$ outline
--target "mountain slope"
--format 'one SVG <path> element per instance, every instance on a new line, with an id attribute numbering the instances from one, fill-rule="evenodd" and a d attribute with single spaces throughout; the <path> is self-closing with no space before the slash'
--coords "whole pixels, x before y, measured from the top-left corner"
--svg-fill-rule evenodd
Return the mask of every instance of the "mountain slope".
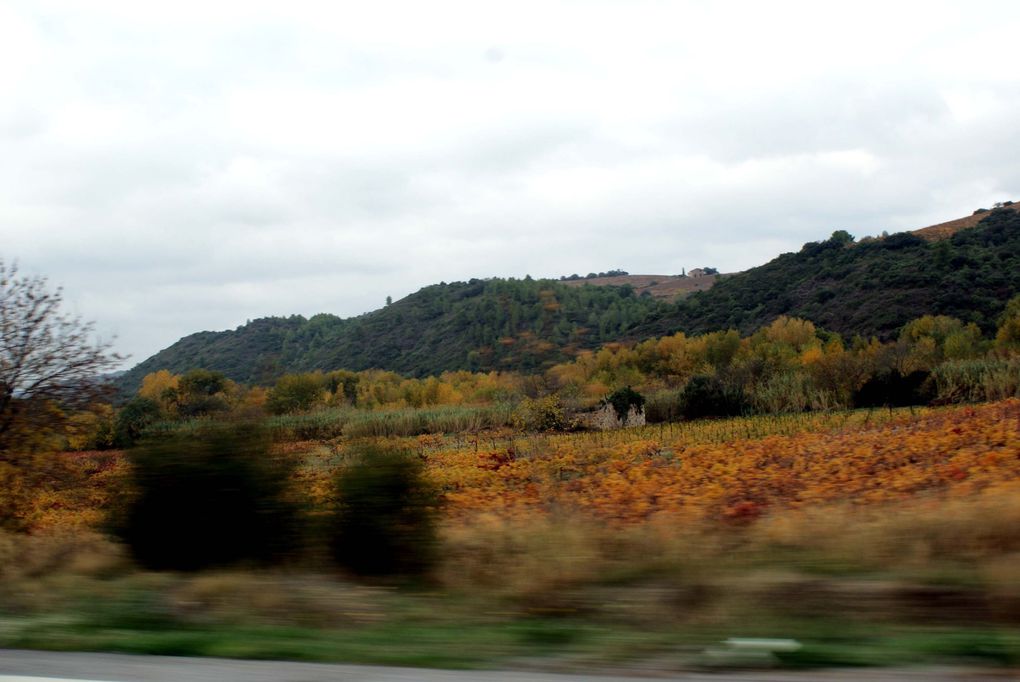
<path id="1" fill-rule="evenodd" d="M 163 369 L 179 372 L 198 367 L 217 370 L 238 381 L 267 383 L 283 372 L 315 370 L 382 368 L 419 376 L 460 369 L 485 370 L 502 369 L 537 370 L 568 358 L 583 348 L 592 348 L 620 338 L 624 332 L 662 312 L 667 305 L 648 296 L 637 296 L 631 287 L 567 286 L 555 280 L 482 279 L 429 286 L 380 310 L 349 319 L 323 314 L 306 319 L 300 316 L 259 319 L 230 331 L 197 333 L 184 338 L 125 373 L 117 383 L 124 391 L 134 391 L 146 373 Z"/>
<path id="2" fill-rule="evenodd" d="M 221 371 L 237 381 L 267 383 L 286 371 L 381 368 L 419 376 L 460 369 L 535 371 L 607 342 L 639 339 L 682 331 L 695 334 L 732 327 L 748 334 L 782 314 L 805 318 L 828 330 L 853 335 L 892 337 L 905 322 L 925 314 L 948 314 L 991 331 L 1008 298 L 1020 292 L 1020 214 L 1010 206 L 983 213 L 973 227 L 954 230 L 935 242 L 911 232 L 853 242 L 847 233 L 836 233 L 828 241 L 807 243 L 799 252 L 784 254 L 762 266 L 740 273 L 716 277 L 713 286 L 671 303 L 654 298 L 649 291 L 638 297 L 631 286 L 604 286 L 544 280 L 476 280 L 429 286 L 380 310 L 347 320 L 328 314 L 259 319 L 230 331 L 197 333 L 184 338 L 125 373 L 117 382 L 123 391 L 134 392 L 145 374 L 165 368 L 178 373 L 199 367 Z"/>
<path id="3" fill-rule="evenodd" d="M 914 234 L 930 241 L 936 241 L 948 238 L 960 230 L 975 227 L 990 213 L 989 209 L 978 209 L 972 215 L 912 231 Z M 997 204 L 995 208 L 1005 208 L 1016 211 L 1020 209 L 1020 204 L 1009 201 L 1002 204 Z"/>
<path id="4" fill-rule="evenodd" d="M 999 208 L 986 213 L 974 227 L 961 229 L 935 242 L 911 232 L 853 243 L 845 233 L 836 233 L 828 241 L 805 244 L 799 253 L 787 253 L 762 266 L 719 279 L 711 289 L 682 299 L 654 319 L 630 330 L 632 339 L 681 331 L 693 334 L 732 327 L 748 334 L 782 314 L 805 318 L 828 330 L 850 335 L 889 337 L 908 321 L 925 314 L 945 314 L 976 323 L 987 332 L 995 327 L 995 319 L 1009 298 L 1020 291 L 1020 213 L 1010 208 Z"/>

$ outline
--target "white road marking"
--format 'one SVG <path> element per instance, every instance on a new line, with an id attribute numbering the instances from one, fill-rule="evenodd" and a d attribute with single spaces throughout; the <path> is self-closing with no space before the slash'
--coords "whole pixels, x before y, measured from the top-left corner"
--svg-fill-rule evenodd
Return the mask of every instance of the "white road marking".
<path id="1" fill-rule="evenodd" d="M 20 676 L 0 675 L 0 682 L 106 682 L 101 680 L 87 680 L 63 678 L 42 677 L 28 676 Z"/>

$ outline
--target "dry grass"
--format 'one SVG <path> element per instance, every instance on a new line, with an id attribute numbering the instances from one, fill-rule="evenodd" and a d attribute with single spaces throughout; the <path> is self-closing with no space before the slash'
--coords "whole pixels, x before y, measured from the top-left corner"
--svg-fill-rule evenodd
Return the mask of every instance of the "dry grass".
<path id="1" fill-rule="evenodd" d="M 56 531 L 34 535 L 0 533 L 0 603 L 7 612 L 26 612 L 56 608 L 68 602 L 87 583 L 127 574 L 132 568 L 122 548 L 99 534 L 85 530 L 60 532 Z"/>
<path id="2" fill-rule="evenodd" d="M 337 628 L 352 627 L 378 622 L 385 617 L 378 603 L 379 590 L 340 581 L 321 574 L 257 572 L 238 570 L 224 570 L 201 573 L 181 578 L 168 593 L 167 604 L 177 619 L 187 622 L 203 624 L 222 624 L 293 625 L 318 628 Z"/>
<path id="3" fill-rule="evenodd" d="M 655 522 L 633 528 L 612 528 L 576 518 L 480 519 L 473 523 L 451 525 L 445 529 L 440 584 L 449 591 L 495 599 L 514 612 L 541 615 L 573 615 L 636 622 L 732 622 L 748 610 L 789 609 L 791 595 L 801 589 L 812 593 L 813 601 L 804 608 L 819 613 L 864 599 L 863 615 L 909 619 L 948 595 L 964 606 L 944 609 L 940 616 L 948 619 L 1017 622 L 1020 594 L 1020 485 L 987 490 L 978 497 L 934 503 L 861 508 L 839 505 L 778 513 L 743 528 L 725 528 L 705 523 L 682 528 Z"/>
<path id="4" fill-rule="evenodd" d="M 825 653 L 836 661 L 871 660 L 857 650 L 882 633 L 937 627 L 944 633 L 974 633 L 961 655 L 984 655 L 991 645 L 997 661 L 1012 661 L 1019 654 L 1007 635 L 1020 624 L 1020 496 L 1015 485 L 930 507 L 918 504 L 863 508 L 832 506 L 778 513 L 745 526 L 727 527 L 705 522 L 682 527 L 654 521 L 633 528 L 612 527 L 570 516 L 505 519 L 486 515 L 467 523 L 449 523 L 443 528 L 440 567 L 426 591 L 406 592 L 351 583 L 333 574 L 298 567 L 287 571 L 218 570 L 192 574 L 138 572 L 117 546 L 97 535 L 0 535 L 0 642 L 21 646 L 115 646 L 137 651 L 346 659 L 407 664 L 397 657 L 408 637 L 417 638 L 415 664 L 447 665 L 458 660 L 448 638 L 474 637 L 496 657 L 585 644 L 588 633 L 610 633 L 588 654 L 599 668 L 615 655 L 644 657 L 677 650 L 678 642 L 714 643 L 733 635 L 793 637 L 826 644 L 820 627 L 839 633 L 843 648 Z M 945 643 L 918 640 L 887 645 L 904 661 Z"/>
<path id="5" fill-rule="evenodd" d="M 641 295 L 646 292 L 655 298 L 669 300 L 691 293 L 708 289 L 712 287 L 717 279 L 718 275 L 707 275 L 699 277 L 679 277 L 672 275 L 628 275 L 624 276 L 604 277 L 580 280 L 565 280 L 560 283 L 570 286 L 582 286 L 586 284 L 594 286 L 621 286 L 628 285 L 632 287 L 636 295 Z"/>
<path id="6" fill-rule="evenodd" d="M 919 229 L 913 231 L 913 234 L 929 241 L 937 241 L 949 238 L 958 231 L 976 226 L 981 220 L 988 216 L 988 212 L 983 212 L 960 218 Z M 1007 207 L 1016 210 L 1020 210 L 1020 204 L 1015 203 Z"/>

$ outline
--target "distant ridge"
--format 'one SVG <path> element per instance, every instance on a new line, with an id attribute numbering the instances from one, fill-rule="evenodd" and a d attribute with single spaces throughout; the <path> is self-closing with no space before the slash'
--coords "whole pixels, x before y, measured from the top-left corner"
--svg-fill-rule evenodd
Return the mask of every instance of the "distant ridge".
<path id="1" fill-rule="evenodd" d="M 979 325 L 986 333 L 992 330 L 1008 299 L 1020 292 L 1020 214 L 1013 205 L 994 209 L 957 221 L 950 229 L 937 224 L 938 238 L 922 230 L 854 241 L 848 233 L 840 231 L 824 241 L 807 243 L 797 253 L 786 253 L 764 265 L 718 279 L 711 289 L 693 294 L 676 302 L 656 320 L 636 326 L 631 337 L 635 339 L 677 332 L 700 333 L 732 328 L 748 334 L 782 315 L 807 319 L 824 329 L 848 336 L 892 338 L 907 321 L 928 314 L 948 315 Z M 961 227 L 965 222 L 972 222 L 972 227 Z"/>
<path id="2" fill-rule="evenodd" d="M 185 337 L 128 371 L 117 384 L 125 391 L 133 393 L 145 374 L 165 368 L 178 373 L 195 367 L 220 371 L 238 382 L 271 383 L 281 373 L 316 370 L 381 368 L 419 377 L 449 370 L 541 370 L 578 353 L 621 338 L 627 330 L 651 318 L 668 304 L 648 296 L 637 296 L 631 287 L 571 287 L 555 280 L 526 279 L 481 279 L 432 285 L 370 313 L 346 319 L 327 314 L 256 319 L 231 331 L 200 332 Z"/>
<path id="3" fill-rule="evenodd" d="M 165 368 L 180 373 L 196 367 L 217 370 L 238 381 L 268 384 L 283 372 L 380 368 L 418 377 L 450 370 L 539 372 L 580 352 L 612 342 L 632 342 L 682 331 L 691 335 L 731 328 L 749 334 L 781 315 L 801 317 L 826 330 L 852 336 L 892 338 L 906 322 L 926 314 L 951 315 L 990 332 L 1009 298 L 1020 293 L 1020 213 L 1013 204 L 920 230 L 856 241 L 844 231 L 739 274 L 695 277 L 632 275 L 577 280 L 487 279 L 430 286 L 378 310 L 345 320 L 330 314 L 257 319 L 234 330 L 190 334 L 123 374 L 116 382 L 125 394 L 135 391 L 145 374 Z"/>

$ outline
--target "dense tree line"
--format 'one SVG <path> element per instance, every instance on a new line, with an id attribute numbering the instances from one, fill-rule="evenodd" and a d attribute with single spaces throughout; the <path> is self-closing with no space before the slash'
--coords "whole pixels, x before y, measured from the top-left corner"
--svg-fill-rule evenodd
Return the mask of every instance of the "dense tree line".
<path id="1" fill-rule="evenodd" d="M 593 348 L 621 337 L 626 331 L 646 321 L 666 306 L 662 302 L 636 296 L 630 287 L 569 287 L 554 281 L 526 278 L 477 280 L 429 286 L 380 310 L 347 320 L 323 313 L 307 319 L 300 316 L 258 319 L 229 332 L 203 332 L 186 337 L 132 369 L 120 379 L 120 387 L 132 393 L 145 375 L 164 368 L 179 374 L 194 368 L 213 369 L 238 382 L 269 384 L 285 372 L 341 369 L 359 370 L 381 368 L 421 377 L 453 369 L 538 371 L 571 357 L 578 349 Z"/>
<path id="2" fill-rule="evenodd" d="M 589 272 L 585 277 L 575 273 L 568 276 L 562 276 L 558 279 L 561 281 L 575 281 L 589 279 L 625 276 L 629 275 L 629 272 L 621 269 L 616 269 L 603 272 Z"/>
<path id="3" fill-rule="evenodd" d="M 79 450 L 129 446 L 154 428 L 197 417 L 252 417 L 330 411 L 319 425 L 331 434 L 345 432 L 343 422 L 356 413 L 426 410 L 442 407 L 497 407 L 503 423 L 538 430 L 571 428 L 571 416 L 608 404 L 644 406 L 648 420 L 661 421 L 747 414 L 770 414 L 865 407 L 984 401 L 1020 396 L 1020 296 L 1014 297 L 999 317 L 995 334 L 984 334 L 978 325 L 947 316 L 924 315 L 904 325 L 892 341 L 844 336 L 818 328 L 811 321 L 784 316 L 744 337 L 735 330 L 688 336 L 682 332 L 633 344 L 610 343 L 539 373 L 451 371 L 428 377 L 411 377 L 383 370 L 284 373 L 271 387 L 239 384 L 211 370 L 194 370 L 178 376 L 164 369 L 146 376 L 136 396 L 118 411 L 102 404 L 76 415 L 66 445 Z M 426 419 L 415 419 L 415 425 L 398 429 L 407 436 L 443 427 Z"/>
<path id="4" fill-rule="evenodd" d="M 931 242 L 909 232 L 855 241 L 847 231 L 836 231 L 827 241 L 806 243 L 798 253 L 787 253 L 762 266 L 720 279 L 712 288 L 683 299 L 650 321 L 630 331 L 631 338 L 644 338 L 677 332 L 704 333 L 732 328 L 747 335 L 782 315 L 806 319 L 825 329 L 847 335 L 892 339 L 907 321 L 929 314 L 950 316 L 979 326 L 986 334 L 994 330 L 1005 301 L 1020 291 L 1020 213 L 1007 206 L 990 210 L 978 226 L 959 231 L 947 239 Z"/>
<path id="5" fill-rule="evenodd" d="M 132 369 L 119 380 L 125 394 L 134 393 L 145 375 L 163 368 L 179 374 L 194 368 L 215 369 L 234 381 L 268 386 L 284 373 L 379 368 L 420 377 L 453 370 L 541 372 L 580 353 L 616 341 L 634 341 L 677 333 L 700 334 L 733 328 L 746 336 L 781 316 L 802 318 L 847 338 L 857 335 L 890 341 L 908 321 L 929 314 L 950 316 L 975 325 L 985 334 L 992 332 L 1006 301 L 1020 291 L 1020 214 L 1006 206 L 987 211 L 980 225 L 932 243 L 908 232 L 857 241 L 844 230 L 744 273 L 722 277 L 713 287 L 671 304 L 635 295 L 630 287 L 570 287 L 554 280 L 492 279 L 435 284 L 371 313 L 345 320 L 329 314 L 258 319 L 231 331 L 198 333 L 187 337 Z"/>

